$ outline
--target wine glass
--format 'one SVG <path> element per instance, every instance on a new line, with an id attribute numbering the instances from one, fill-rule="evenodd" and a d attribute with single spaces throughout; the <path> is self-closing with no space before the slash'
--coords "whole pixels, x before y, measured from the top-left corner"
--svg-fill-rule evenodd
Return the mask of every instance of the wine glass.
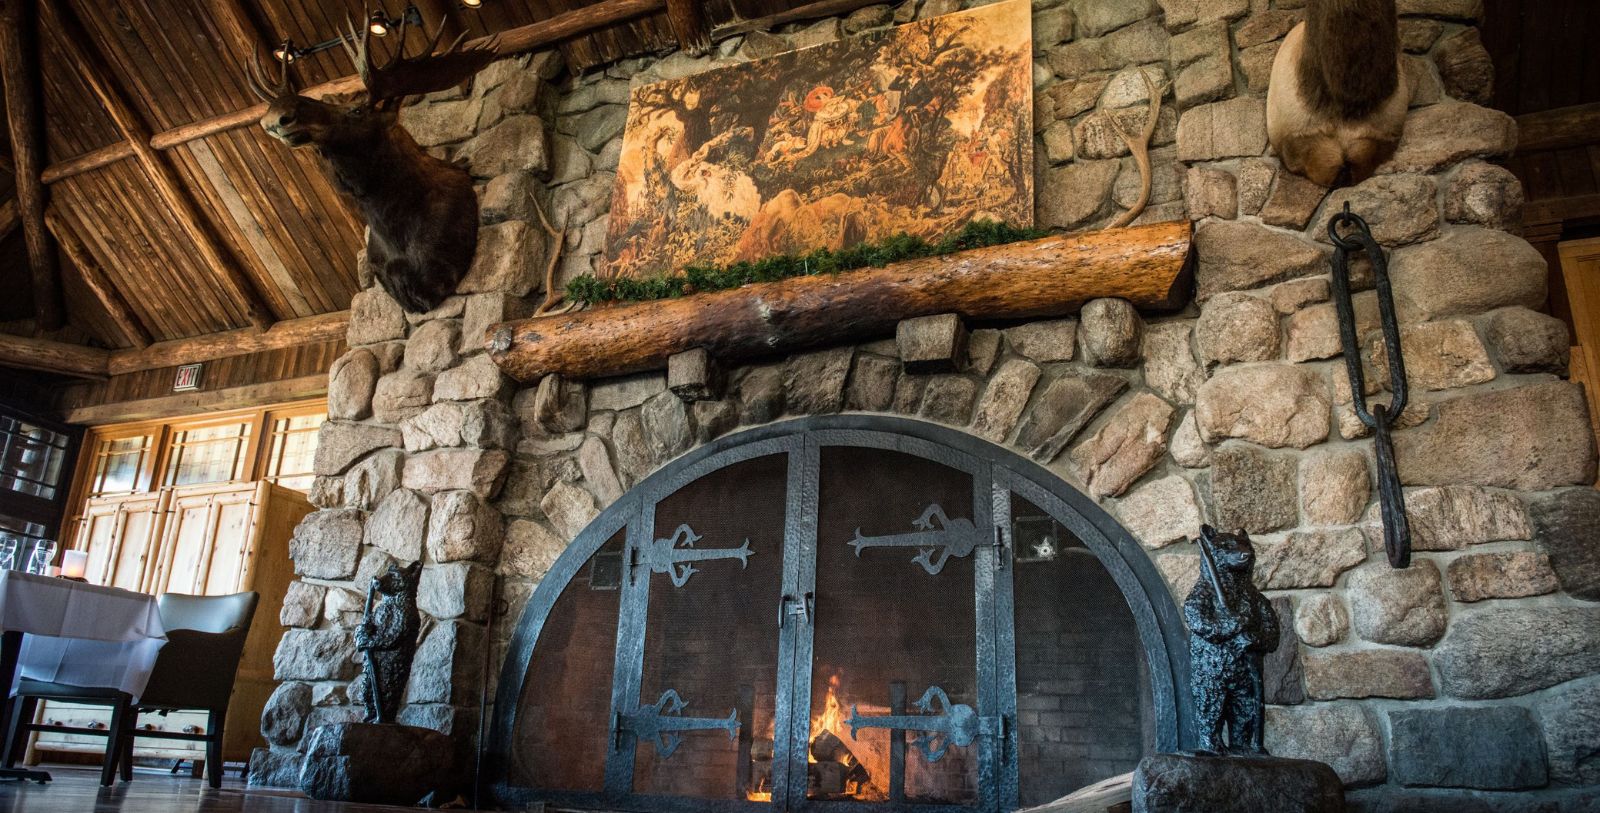
<path id="1" fill-rule="evenodd" d="M 45 575 L 54 559 L 57 546 L 56 540 L 42 539 L 37 541 L 34 547 L 27 566 L 27 572 L 32 574 Z"/>
<path id="2" fill-rule="evenodd" d="M 15 569 L 18 550 L 18 540 L 12 535 L 0 535 L 0 570 L 11 570 Z"/>

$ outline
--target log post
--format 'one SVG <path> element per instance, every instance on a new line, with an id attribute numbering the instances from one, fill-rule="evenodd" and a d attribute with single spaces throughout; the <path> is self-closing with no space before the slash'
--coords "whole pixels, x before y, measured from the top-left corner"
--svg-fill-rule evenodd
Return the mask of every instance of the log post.
<path id="1" fill-rule="evenodd" d="M 37 5 L 29 0 L 8 0 L 0 5 L 0 81 L 4 84 L 6 113 L 12 150 L 19 217 L 27 246 L 38 328 L 48 331 L 59 329 L 65 321 L 59 281 L 58 259 L 45 224 L 46 189 L 42 179 L 44 160 L 38 44 Z"/>
<path id="2" fill-rule="evenodd" d="M 112 82 L 109 69 L 99 55 L 91 50 L 87 33 L 67 6 L 46 3 L 44 8 L 60 34 L 59 38 L 83 79 L 107 112 L 123 138 L 131 145 L 133 153 L 185 236 L 192 242 L 202 261 L 217 273 L 224 287 L 244 309 L 247 318 L 259 328 L 267 328 L 274 319 L 272 311 L 241 266 L 204 218 L 199 206 L 181 181 L 175 169 L 150 143 L 151 132 L 124 97 L 122 89 Z"/>
<path id="3" fill-rule="evenodd" d="M 62 251 L 77 269 L 86 286 L 100 303 L 111 320 L 134 347 L 143 348 L 149 346 L 155 339 L 134 312 L 121 294 L 106 276 L 104 271 L 55 213 L 51 211 L 46 214 L 46 223 Z"/>
<path id="4" fill-rule="evenodd" d="M 1120 297 L 1143 309 L 1170 310 L 1187 301 L 1190 223 L 1181 221 L 1081 234 L 1057 236 L 829 275 L 807 276 L 672 299 L 604 306 L 576 312 L 508 322 L 492 327 L 485 338 L 492 357 L 508 375 L 527 383 L 550 373 L 581 380 L 661 368 L 671 356 L 699 346 L 719 360 L 729 361 L 892 334 L 900 319 L 953 312 L 967 318 L 1008 319 L 1060 316 L 1074 311 L 1089 299 Z"/>

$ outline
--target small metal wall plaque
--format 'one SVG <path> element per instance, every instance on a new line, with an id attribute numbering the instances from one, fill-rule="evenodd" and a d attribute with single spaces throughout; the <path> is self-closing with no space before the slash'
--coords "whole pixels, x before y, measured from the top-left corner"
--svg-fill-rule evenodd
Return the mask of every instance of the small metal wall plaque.
<path id="1" fill-rule="evenodd" d="M 200 389 L 201 375 L 203 367 L 203 363 L 193 363 L 180 366 L 177 369 L 172 390 L 176 392 L 196 391 Z"/>

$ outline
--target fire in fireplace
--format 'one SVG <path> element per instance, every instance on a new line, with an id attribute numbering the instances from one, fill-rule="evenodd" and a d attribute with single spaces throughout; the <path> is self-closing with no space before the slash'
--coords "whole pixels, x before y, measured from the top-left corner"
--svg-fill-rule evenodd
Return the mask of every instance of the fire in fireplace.
<path id="1" fill-rule="evenodd" d="M 502 798 L 607 810 L 836 810 L 1003 811 L 1056 799 L 1073 789 L 1131 769 L 1149 750 L 1176 747 L 1185 721 L 1178 713 L 1181 625 L 1164 585 L 1132 539 L 1089 501 L 1043 469 L 966 435 L 909 420 L 853 416 L 809 419 L 752 430 L 697 451 L 647 479 L 581 533 L 530 600 L 505 663 L 492 748 Z"/>

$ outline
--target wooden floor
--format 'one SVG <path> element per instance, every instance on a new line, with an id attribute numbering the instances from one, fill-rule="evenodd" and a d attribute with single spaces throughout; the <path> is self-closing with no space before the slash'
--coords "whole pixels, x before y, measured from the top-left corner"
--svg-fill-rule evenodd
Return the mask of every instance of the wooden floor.
<path id="1" fill-rule="evenodd" d="M 172 775 L 164 771 L 137 770 L 133 781 L 106 788 L 98 786 L 98 768 L 46 765 L 41 767 L 51 773 L 54 781 L 48 784 L 0 782 L 0 812 L 13 813 L 390 813 L 411 808 L 319 802 L 283 791 L 247 790 L 242 780 L 231 774 L 219 790 L 210 790 L 203 779 Z"/>

